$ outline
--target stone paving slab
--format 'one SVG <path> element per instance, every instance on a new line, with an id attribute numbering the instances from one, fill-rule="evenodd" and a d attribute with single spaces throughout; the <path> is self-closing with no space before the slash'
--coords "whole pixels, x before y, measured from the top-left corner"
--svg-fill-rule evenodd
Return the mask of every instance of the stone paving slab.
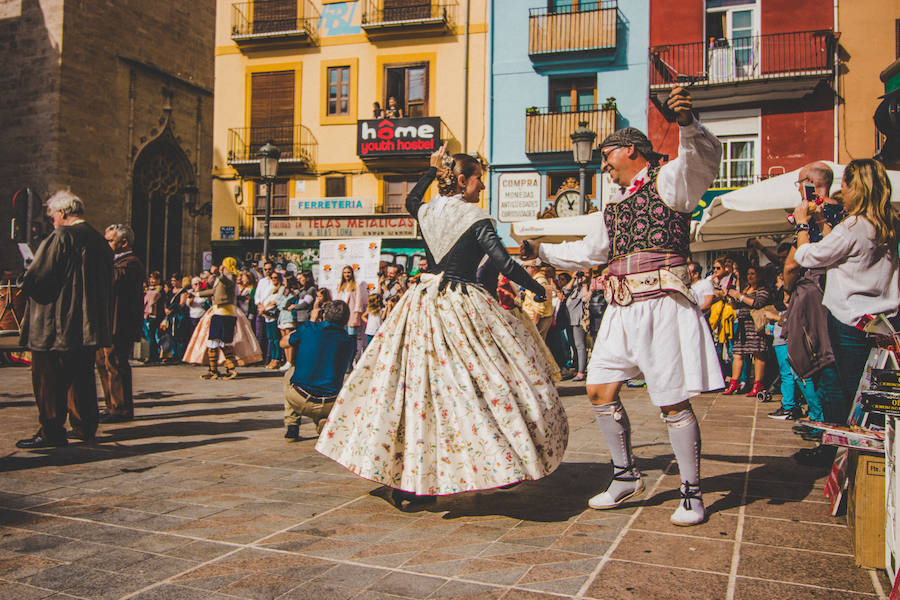
<path id="1" fill-rule="evenodd" d="M 743 397 L 704 395 L 693 401 L 703 432 L 703 491 L 711 514 L 707 524 L 677 529 L 667 520 L 678 501 L 678 478 L 665 428 L 642 388 L 622 393 L 635 431 L 633 441 L 649 489 L 643 498 L 610 512 L 587 509 L 587 499 L 605 486 L 611 474 L 610 461 L 582 388 L 570 382 L 559 385 L 572 430 L 565 461 L 552 476 L 511 489 L 443 497 L 434 504 L 401 512 L 389 503 L 388 489 L 358 478 L 314 451 L 315 427 L 304 420 L 299 443 L 284 442 L 279 374 L 261 369 L 244 369 L 236 381 L 201 382 L 200 369 L 186 366 L 135 367 L 136 421 L 102 427 L 96 442 L 31 452 L 17 451 L 13 443 L 37 429 L 28 368 L 3 367 L 0 406 L 6 425 L 0 433 L 0 599 L 60 598 L 401 600 L 418 599 L 501 599 L 505 600 L 663 598 L 721 599 L 794 598 L 884 598 L 888 583 L 883 574 L 855 568 L 845 518 L 829 516 L 823 492 L 825 469 L 799 466 L 791 455 L 806 444 L 790 433 L 790 425 L 764 417 L 774 406 Z"/>

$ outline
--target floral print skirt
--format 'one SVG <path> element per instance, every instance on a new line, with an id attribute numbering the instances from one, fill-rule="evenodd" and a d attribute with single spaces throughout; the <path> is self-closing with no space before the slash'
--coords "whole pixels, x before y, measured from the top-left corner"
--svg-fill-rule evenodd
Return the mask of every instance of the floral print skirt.
<path id="1" fill-rule="evenodd" d="M 535 480 L 550 474 L 562 461 L 568 438 L 568 421 L 551 378 L 552 370 L 540 348 L 516 316 L 503 308 L 480 287 L 456 285 L 440 290 L 441 275 L 423 274 L 419 282 L 408 289 L 382 326 L 344 384 L 315 449 L 364 478 L 421 495 L 442 495 L 497 487 L 528 479 Z"/>

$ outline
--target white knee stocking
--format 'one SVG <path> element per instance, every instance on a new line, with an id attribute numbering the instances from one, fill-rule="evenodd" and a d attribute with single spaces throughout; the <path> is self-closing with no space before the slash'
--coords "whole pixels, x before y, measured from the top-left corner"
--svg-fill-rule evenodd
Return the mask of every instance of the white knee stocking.
<path id="1" fill-rule="evenodd" d="M 701 443 L 699 425 L 691 407 L 689 407 L 672 415 L 663 415 L 662 419 L 666 422 L 670 441 L 675 455 L 682 481 L 695 485 L 699 484 L 700 478 L 700 459 Z"/>
<path id="2" fill-rule="evenodd" d="M 680 488 L 682 499 L 671 519 L 673 524 L 683 526 L 699 524 L 705 520 L 706 515 L 699 484 L 700 451 L 701 445 L 699 425 L 691 407 L 685 409 L 674 414 L 661 416 L 667 425 L 670 440 L 678 466 L 682 483 Z"/>
<path id="3" fill-rule="evenodd" d="M 588 504 L 597 509 L 613 508 L 643 490 L 641 475 L 634 465 L 634 458 L 631 443 L 630 423 L 626 412 L 620 401 L 616 400 L 612 403 L 593 406 L 596 420 L 603 434 L 611 455 L 614 469 L 614 477 L 607 490 L 591 499 Z"/>

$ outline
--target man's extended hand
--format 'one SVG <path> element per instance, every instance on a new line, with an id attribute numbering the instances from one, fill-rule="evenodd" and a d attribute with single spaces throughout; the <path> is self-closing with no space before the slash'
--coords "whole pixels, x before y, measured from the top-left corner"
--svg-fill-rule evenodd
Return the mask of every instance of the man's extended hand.
<path id="1" fill-rule="evenodd" d="M 680 86 L 676 86 L 670 93 L 666 103 L 668 108 L 674 112 L 678 124 L 684 126 L 693 123 L 692 102 L 690 95 L 687 90 Z"/>
<path id="2" fill-rule="evenodd" d="M 539 253 L 540 242 L 525 239 L 520 244 L 520 258 L 524 260 L 529 260 L 537 258 Z"/>

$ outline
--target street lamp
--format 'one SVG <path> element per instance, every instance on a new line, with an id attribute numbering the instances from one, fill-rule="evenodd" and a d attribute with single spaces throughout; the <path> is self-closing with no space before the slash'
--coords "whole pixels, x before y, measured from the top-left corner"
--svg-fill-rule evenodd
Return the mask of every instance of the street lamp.
<path id="1" fill-rule="evenodd" d="M 258 151 L 257 156 L 260 161 L 260 172 L 261 178 L 265 181 L 267 190 L 267 196 L 265 212 L 263 252 L 263 262 L 268 261 L 269 249 L 271 209 L 273 193 L 273 184 L 277 174 L 280 151 L 271 141 L 267 141 Z"/>
<path id="2" fill-rule="evenodd" d="M 581 213 L 586 214 L 587 210 L 585 197 L 586 183 L 586 172 L 585 167 L 591 161 L 594 143 L 597 136 L 595 132 L 587 128 L 588 123 L 585 121 L 581 121 L 578 128 L 570 135 L 572 142 L 572 147 L 574 162 L 579 165 L 580 185 L 580 195 Z"/>

